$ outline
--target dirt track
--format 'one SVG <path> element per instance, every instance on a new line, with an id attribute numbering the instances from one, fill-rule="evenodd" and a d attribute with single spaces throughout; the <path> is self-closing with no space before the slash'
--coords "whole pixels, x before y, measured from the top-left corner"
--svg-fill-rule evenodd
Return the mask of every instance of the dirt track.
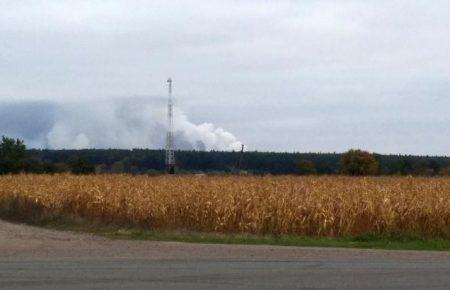
<path id="1" fill-rule="evenodd" d="M 0 221 L 0 288 L 20 289 L 29 287 L 46 289 L 51 288 L 132 288 L 170 288 L 177 289 L 220 288 L 227 289 L 231 287 L 240 289 L 309 288 L 426 288 L 445 289 L 450 287 L 450 252 L 393 251 L 350 249 L 228 245 L 209 245 L 168 242 L 133 241 L 110 240 L 96 235 L 56 231 Z"/>

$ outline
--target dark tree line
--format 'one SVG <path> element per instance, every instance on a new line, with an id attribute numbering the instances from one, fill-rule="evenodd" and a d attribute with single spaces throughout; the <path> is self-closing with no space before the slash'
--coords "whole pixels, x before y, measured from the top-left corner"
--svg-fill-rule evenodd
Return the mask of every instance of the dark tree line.
<path id="1" fill-rule="evenodd" d="M 356 175 L 424 175 L 429 176 L 449 173 L 450 158 L 446 157 L 389 155 L 372 154 L 360 156 L 348 156 L 362 151 L 354 150 L 345 154 L 331 153 L 286 153 L 264 152 L 245 152 L 242 159 L 241 168 L 249 173 L 258 174 L 341 174 Z M 28 150 L 27 154 L 43 164 L 51 164 L 61 169 L 69 160 L 80 160 L 86 164 L 93 165 L 98 173 L 119 173 L 123 172 L 135 174 L 159 173 L 165 171 L 165 152 L 161 150 L 136 149 L 132 150 L 100 149 L 89 149 L 87 150 Z M 207 172 L 228 173 L 232 172 L 239 157 L 239 152 L 201 151 L 177 151 L 176 157 L 178 172 Z"/>
<path id="2" fill-rule="evenodd" d="M 241 169 L 252 174 L 336 174 L 359 175 L 423 175 L 427 176 L 442 175 L 450 175 L 450 157 L 391 155 L 370 154 L 359 150 L 351 150 L 345 154 L 331 153 L 304 153 L 246 152 L 242 155 Z M 48 173 L 71 172 L 76 174 L 107 173 L 158 174 L 165 171 L 165 150 L 134 149 L 130 150 L 106 149 L 65 150 L 39 150 L 35 149 L 27 150 L 22 141 L 3 137 L 0 147 L 0 174 L 24 172 L 31 173 Z M 201 151 L 176 151 L 176 158 L 178 172 L 232 173 L 241 152 Z"/>
<path id="3" fill-rule="evenodd" d="M 5 137 L 2 137 L 0 144 L 0 174 L 13 173 L 19 173 L 25 166 L 24 161 L 25 163 L 26 148 L 22 140 L 17 139 L 13 139 Z"/>

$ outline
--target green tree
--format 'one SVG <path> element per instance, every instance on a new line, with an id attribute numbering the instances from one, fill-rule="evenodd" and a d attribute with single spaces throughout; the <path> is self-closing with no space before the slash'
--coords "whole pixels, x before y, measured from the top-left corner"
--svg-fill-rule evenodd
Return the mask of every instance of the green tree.
<path id="1" fill-rule="evenodd" d="M 400 162 L 400 172 L 402 175 L 406 175 L 411 174 L 413 170 L 413 166 L 412 162 L 408 159 L 402 159 Z"/>
<path id="2" fill-rule="evenodd" d="M 430 166 L 434 166 L 427 160 L 422 160 L 414 164 L 413 168 L 413 172 L 412 172 L 414 175 L 429 176 L 435 175 L 435 169 Z"/>
<path id="3" fill-rule="evenodd" d="M 317 171 L 316 170 L 315 164 L 311 161 L 307 160 L 300 160 L 297 166 L 297 174 L 302 175 L 309 175 L 316 174 Z"/>
<path id="4" fill-rule="evenodd" d="M 69 165 L 70 171 L 74 174 L 80 175 L 89 174 L 94 174 L 95 172 L 95 166 L 91 164 L 80 158 L 76 158 L 76 159 L 71 160 L 68 165 Z"/>
<path id="5" fill-rule="evenodd" d="M 0 174 L 17 173 L 24 169 L 24 165 L 26 148 L 23 141 L 18 139 L 8 138 L 3 135 L 0 145 Z"/>
<path id="6" fill-rule="evenodd" d="M 438 175 L 441 170 L 441 166 L 442 167 L 437 160 L 433 159 L 429 161 L 428 165 L 429 167 L 432 171 L 432 175 Z"/>
<path id="7" fill-rule="evenodd" d="M 374 175 L 378 173 L 379 167 L 379 163 L 374 156 L 374 155 L 368 152 L 360 150 L 354 150 L 352 149 L 342 155 L 340 162 L 341 169 L 341 173 L 343 174 L 355 176 Z"/>
<path id="8" fill-rule="evenodd" d="M 448 167 L 441 168 L 440 172 L 439 173 L 440 175 L 445 176 L 450 176 L 450 166 L 446 166 Z"/>
<path id="9" fill-rule="evenodd" d="M 441 168 L 440 172 L 439 170 L 439 175 L 446 176 L 450 176 L 450 166 L 445 167 Z"/>

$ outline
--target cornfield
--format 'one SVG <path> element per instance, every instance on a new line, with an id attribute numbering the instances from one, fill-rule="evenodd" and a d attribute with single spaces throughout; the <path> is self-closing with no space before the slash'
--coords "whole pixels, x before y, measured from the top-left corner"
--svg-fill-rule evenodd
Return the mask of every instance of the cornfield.
<path id="1" fill-rule="evenodd" d="M 374 177 L 354 177 L 236 176 L 161 176 L 157 177 L 118 175 L 79 176 L 69 175 L 17 175 L 13 176 L 0 176 L 0 217 L 15 217 L 19 216 L 39 218 L 44 215 L 62 215 L 109 224 L 138 226 L 143 228 L 164 230 L 177 229 L 210 232 L 266 234 L 286 234 L 308 236 L 348 236 L 366 233 L 383 234 L 411 234 L 426 237 L 450 237 L 450 178 Z"/>

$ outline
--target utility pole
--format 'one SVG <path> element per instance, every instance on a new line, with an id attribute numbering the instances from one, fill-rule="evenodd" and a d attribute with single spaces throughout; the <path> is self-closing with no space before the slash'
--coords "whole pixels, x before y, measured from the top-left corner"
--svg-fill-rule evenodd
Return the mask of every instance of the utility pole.
<path id="1" fill-rule="evenodd" d="M 237 169 L 240 173 L 241 167 L 241 166 L 244 150 L 244 144 L 241 144 L 241 150 L 240 152 L 238 161 L 237 165 Z"/>
<path id="2" fill-rule="evenodd" d="M 175 159 L 174 148 L 173 115 L 173 111 L 172 88 L 172 80 L 170 77 L 167 81 L 168 85 L 168 125 L 166 141 L 166 169 L 168 174 L 175 174 Z"/>
<path id="3" fill-rule="evenodd" d="M 234 168 L 232 168 L 232 172 L 237 173 L 241 173 L 241 166 L 244 150 L 245 147 L 244 144 L 241 144 L 241 150 L 240 150 L 238 158 L 235 164 Z"/>

